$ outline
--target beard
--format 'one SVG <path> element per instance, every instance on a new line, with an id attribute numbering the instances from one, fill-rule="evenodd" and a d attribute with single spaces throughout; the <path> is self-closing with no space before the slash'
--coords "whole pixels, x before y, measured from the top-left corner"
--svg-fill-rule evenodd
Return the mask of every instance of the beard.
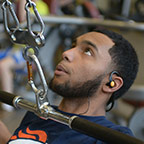
<path id="1" fill-rule="evenodd" d="M 90 97 L 96 93 L 100 85 L 103 78 L 103 75 L 99 75 L 101 76 L 97 76 L 95 79 L 86 81 L 87 82 L 79 83 L 78 83 L 73 86 L 71 86 L 70 81 L 65 82 L 67 83 L 61 84 L 54 83 L 54 79 L 51 80 L 49 84 L 49 88 L 53 91 L 65 98 L 81 98 Z"/>

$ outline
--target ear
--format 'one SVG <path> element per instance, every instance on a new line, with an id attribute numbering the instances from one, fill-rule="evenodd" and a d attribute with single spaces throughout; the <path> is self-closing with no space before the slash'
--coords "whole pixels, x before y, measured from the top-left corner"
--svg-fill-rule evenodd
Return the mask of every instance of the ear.
<path id="1" fill-rule="evenodd" d="M 111 87 L 107 85 L 108 82 L 104 84 L 103 84 L 102 88 L 103 92 L 108 93 L 112 93 L 118 90 L 122 87 L 123 83 L 123 79 L 119 76 L 118 76 L 115 74 L 113 74 L 112 79 L 114 81 L 114 85 L 115 86 Z M 109 80 L 108 79 L 108 81 L 109 81 Z"/>

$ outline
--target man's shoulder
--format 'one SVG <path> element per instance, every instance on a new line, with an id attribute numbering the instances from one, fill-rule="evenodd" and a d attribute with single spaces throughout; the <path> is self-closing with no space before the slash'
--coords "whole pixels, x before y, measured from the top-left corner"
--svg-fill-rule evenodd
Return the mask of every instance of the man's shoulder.
<path id="1" fill-rule="evenodd" d="M 112 129 L 116 130 L 125 134 L 127 134 L 131 136 L 134 136 L 132 131 L 127 127 L 118 125 L 115 125 L 111 127 Z"/>
<path id="2" fill-rule="evenodd" d="M 133 134 L 131 130 L 127 127 L 125 126 L 118 125 L 108 120 L 106 117 L 102 116 L 97 116 L 99 117 L 95 117 L 88 119 L 92 121 L 93 121 L 93 122 L 103 126 L 106 127 L 110 128 L 117 131 L 121 132 L 125 134 L 127 134 L 131 136 L 133 136 Z"/>

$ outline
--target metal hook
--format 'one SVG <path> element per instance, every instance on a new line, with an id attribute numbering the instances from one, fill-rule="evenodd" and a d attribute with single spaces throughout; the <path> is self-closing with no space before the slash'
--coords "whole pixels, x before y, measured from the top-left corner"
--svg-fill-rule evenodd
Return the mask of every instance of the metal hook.
<path id="1" fill-rule="evenodd" d="M 16 39 L 14 35 L 14 30 L 13 32 L 9 29 L 7 19 L 8 19 L 7 16 L 7 8 L 9 10 L 13 18 L 16 25 L 16 26 L 15 30 L 19 29 L 19 21 L 12 6 L 12 3 L 10 1 L 6 0 L 2 5 L 3 13 L 4 22 L 4 26 L 6 30 L 10 36 L 10 38 L 14 41 L 16 41 Z"/>
<path id="2" fill-rule="evenodd" d="M 27 2 L 25 6 L 27 17 L 27 28 L 29 29 L 22 29 L 20 28 L 20 24 L 15 12 L 13 8 L 12 4 L 9 0 L 5 0 L 2 5 L 3 12 L 4 24 L 6 30 L 9 35 L 12 42 L 20 44 L 24 44 L 32 46 L 42 47 L 45 43 L 45 39 L 43 35 L 44 29 L 44 24 L 36 8 L 36 4 L 30 0 L 27 0 Z M 29 8 L 32 7 L 38 21 L 41 27 L 41 30 L 39 32 L 33 31 L 32 32 L 31 25 L 30 13 Z M 14 20 L 16 27 L 14 28 L 9 28 L 8 23 L 8 19 L 7 15 L 8 9 Z"/>
<path id="3" fill-rule="evenodd" d="M 13 42 L 21 44 L 32 45 L 27 47 L 23 50 L 23 56 L 28 62 L 27 61 L 29 70 L 31 69 L 31 74 L 32 72 L 32 66 L 30 69 L 30 65 L 33 60 L 37 68 L 38 72 L 42 85 L 43 88 L 42 89 L 38 89 L 35 85 L 31 76 L 29 80 L 29 84 L 30 84 L 34 92 L 35 92 L 37 105 L 38 111 L 42 114 L 45 106 L 48 106 L 49 103 L 47 98 L 48 90 L 47 84 L 42 70 L 41 66 L 37 57 L 39 51 L 37 47 L 43 46 L 45 41 L 44 41 L 45 39 L 43 35 L 44 29 L 44 24 L 36 8 L 36 7 L 35 3 L 30 0 L 27 0 L 25 7 L 27 15 L 27 24 L 28 30 L 22 29 L 19 28 L 19 22 L 17 17 L 13 9 L 11 2 L 8 0 L 6 0 L 2 5 L 4 21 L 4 25 L 6 30 Z M 29 7 L 32 7 L 37 19 L 38 19 L 39 22 L 41 27 L 41 31 L 37 33 L 32 31 L 31 26 L 30 16 Z M 8 26 L 7 9 L 9 10 L 16 24 L 16 28 L 10 29 Z M 33 51 L 31 54 L 30 49 L 34 50 Z"/>
<path id="4" fill-rule="evenodd" d="M 38 109 L 41 113 L 41 110 L 44 108 L 42 107 L 49 104 L 47 97 L 48 91 L 48 89 L 44 74 L 38 59 L 37 56 L 36 57 L 37 53 L 37 48 L 33 47 L 26 47 L 23 51 L 24 58 L 31 63 L 33 60 L 36 65 L 38 72 L 42 85 L 43 89 L 39 89 L 36 87 L 32 78 L 32 74 L 30 74 L 31 76 L 29 79 L 29 83 L 35 93 L 36 97 L 37 107 L 38 105 Z M 30 54 L 28 51 L 31 49 L 35 50 L 34 51 L 34 54 Z M 27 70 L 31 72 L 33 70 Z M 30 65 L 29 69 L 31 67 Z M 35 54 L 36 51 L 36 55 Z"/>
<path id="5" fill-rule="evenodd" d="M 25 6 L 27 21 L 27 25 L 29 33 L 34 37 L 36 42 L 40 45 L 44 39 L 43 33 L 44 31 L 44 25 L 43 21 L 40 16 L 36 7 L 36 4 L 33 2 L 29 0 L 27 0 L 27 2 Z M 32 31 L 31 26 L 30 13 L 29 8 L 32 7 L 35 15 L 40 25 L 41 29 L 39 33 L 37 33 L 37 35 Z"/>

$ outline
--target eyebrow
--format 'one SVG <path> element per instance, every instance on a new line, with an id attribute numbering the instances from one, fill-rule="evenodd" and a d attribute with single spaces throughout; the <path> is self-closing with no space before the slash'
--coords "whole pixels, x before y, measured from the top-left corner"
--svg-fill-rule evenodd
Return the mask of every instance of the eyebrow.
<path id="1" fill-rule="evenodd" d="M 96 45 L 90 41 L 86 40 L 85 40 L 83 41 L 82 42 L 82 43 L 87 44 L 91 46 L 97 51 L 98 51 L 98 49 Z"/>
<path id="2" fill-rule="evenodd" d="M 81 42 L 83 43 L 81 44 L 86 44 L 91 45 L 97 52 L 98 50 L 98 49 L 96 45 L 90 41 L 89 40 L 85 40 Z M 73 46 L 73 44 L 76 45 L 77 43 L 77 39 L 73 39 L 72 44 Z"/>

